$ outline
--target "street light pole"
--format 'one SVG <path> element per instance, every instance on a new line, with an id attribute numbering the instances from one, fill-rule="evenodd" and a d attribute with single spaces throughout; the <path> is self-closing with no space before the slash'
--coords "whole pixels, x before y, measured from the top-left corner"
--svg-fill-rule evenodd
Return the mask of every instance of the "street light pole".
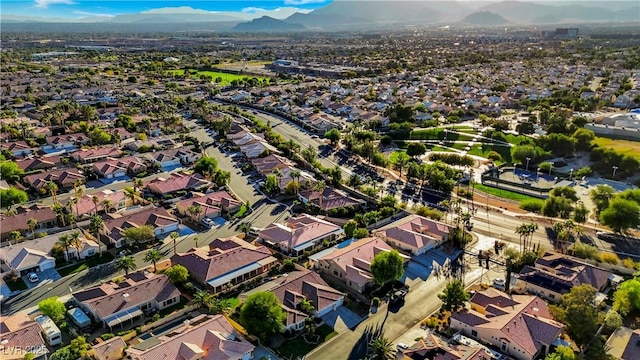
<path id="1" fill-rule="evenodd" d="M 527 163 L 526 161 L 526 172 L 528 172 L 529 161 L 532 159 L 528 157 L 526 159 Z"/>
<path id="2" fill-rule="evenodd" d="M 618 166 L 612 166 L 613 170 L 613 172 L 612 179 L 615 180 L 615 175 L 618 168 Z"/>
<path id="3" fill-rule="evenodd" d="M 572 167 L 570 170 L 570 181 L 572 181 L 572 174 L 574 170 Z"/>

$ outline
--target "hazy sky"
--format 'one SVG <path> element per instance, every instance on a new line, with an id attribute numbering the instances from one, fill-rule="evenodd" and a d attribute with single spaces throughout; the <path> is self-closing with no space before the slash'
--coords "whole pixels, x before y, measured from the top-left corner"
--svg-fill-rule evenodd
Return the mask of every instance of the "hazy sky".
<path id="1" fill-rule="evenodd" d="M 233 0 L 217 1 L 189 0 L 191 1 L 169 0 L 152 1 L 148 0 L 138 1 L 113 0 L 109 1 L 91 0 L 0 0 L 0 13 L 16 15 L 44 17 L 71 17 L 78 18 L 92 16 L 112 16 L 120 14 L 136 13 L 161 8 L 186 7 L 211 11 L 242 11 L 249 12 L 258 9 L 271 10 L 284 7 L 290 7 L 311 10 L 328 4 L 332 0 L 285 0 L 253 1 Z"/>

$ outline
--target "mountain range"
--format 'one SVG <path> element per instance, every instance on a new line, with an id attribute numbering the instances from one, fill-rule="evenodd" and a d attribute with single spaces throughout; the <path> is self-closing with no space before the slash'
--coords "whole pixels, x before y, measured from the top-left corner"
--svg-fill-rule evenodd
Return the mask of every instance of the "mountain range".
<path id="1" fill-rule="evenodd" d="M 258 9 L 251 12 L 217 12 L 194 9 L 189 7 L 164 8 L 123 15 L 90 17 L 80 19 L 44 18 L 0 14 L 0 21 L 5 31 L 27 28 L 26 24 L 76 23 L 73 27 L 82 28 L 81 24 L 101 23 L 104 32 L 113 27 L 121 30 L 127 28 L 158 28 L 162 23 L 166 29 L 203 30 L 251 32 L 332 31 L 378 29 L 417 25 L 464 25 L 487 26 L 509 24 L 517 25 L 590 23 L 601 22 L 622 22 L 637 23 L 640 12 L 640 1 L 592 1 L 588 2 L 568 1 L 542 2 L 516 1 L 511 0 L 498 2 L 482 1 L 394 1 L 390 0 L 370 1 L 335 0 L 327 5 L 308 12 L 296 12 L 296 8 L 283 8 L 271 11 Z"/>

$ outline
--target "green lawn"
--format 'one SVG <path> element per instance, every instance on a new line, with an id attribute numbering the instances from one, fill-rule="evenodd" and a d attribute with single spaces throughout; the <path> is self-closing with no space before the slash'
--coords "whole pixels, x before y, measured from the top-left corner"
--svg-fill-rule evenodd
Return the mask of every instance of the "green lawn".
<path id="1" fill-rule="evenodd" d="M 452 149 L 447 147 L 443 147 L 436 145 L 435 145 L 429 149 L 432 151 L 445 152 L 456 152 Z"/>
<path id="2" fill-rule="evenodd" d="M 248 209 L 247 210 L 246 204 L 243 204 L 239 210 L 234 214 L 234 217 L 239 218 L 243 217 L 246 213 Z"/>
<path id="3" fill-rule="evenodd" d="M 251 76 L 253 75 L 244 75 L 232 74 L 223 72 L 211 71 L 200 71 L 192 69 L 189 69 L 190 77 L 196 78 L 202 75 L 210 76 L 215 82 L 217 78 L 221 78 L 220 85 L 225 86 L 230 85 L 233 80 L 241 80 L 251 78 L 255 78 L 260 81 L 267 80 L 270 78 Z M 178 70 L 169 70 L 167 73 L 170 75 L 184 75 L 185 70 L 182 69 Z"/>
<path id="4" fill-rule="evenodd" d="M 63 277 L 71 274 L 75 274 L 101 264 L 107 263 L 115 259 L 111 253 L 104 253 L 102 257 L 95 257 L 88 260 L 88 261 L 77 263 L 68 267 L 63 268 L 57 270 L 59 274 Z"/>
<path id="5" fill-rule="evenodd" d="M 445 129 L 439 128 L 430 128 L 428 129 L 419 129 L 411 131 L 410 135 L 410 139 L 415 140 L 445 140 Z M 473 135 L 460 134 L 454 133 L 447 131 L 446 135 L 446 139 L 452 141 L 469 141 L 473 140 Z"/>
<path id="6" fill-rule="evenodd" d="M 229 307 L 232 311 L 235 311 L 235 309 L 239 304 L 239 299 L 236 297 L 234 298 L 227 299 L 227 303 Z"/>
<path id="7" fill-rule="evenodd" d="M 406 151 L 404 150 L 398 150 L 394 151 L 389 155 L 388 159 L 391 163 L 395 163 L 400 153 L 406 153 Z"/>
<path id="8" fill-rule="evenodd" d="M 18 278 L 15 282 L 6 282 L 6 284 L 12 292 L 13 291 L 20 291 L 28 289 L 26 284 L 22 278 Z"/>
<path id="9" fill-rule="evenodd" d="M 595 143 L 604 148 L 612 148 L 619 153 L 626 155 L 630 155 L 635 157 L 636 159 L 640 160 L 640 141 L 633 141 L 600 137 L 596 136 L 594 140 Z"/>
<path id="10" fill-rule="evenodd" d="M 496 188 L 477 183 L 475 185 L 475 189 L 490 195 L 496 196 L 502 198 L 521 202 L 525 200 L 538 199 L 534 197 L 506 190 Z"/>
<path id="11" fill-rule="evenodd" d="M 338 334 L 326 324 L 316 328 L 316 334 L 321 336 L 318 344 L 308 344 L 301 335 L 292 340 L 285 341 L 278 349 L 283 358 L 290 359 L 295 359 L 304 356 L 322 343 L 328 340 Z"/>

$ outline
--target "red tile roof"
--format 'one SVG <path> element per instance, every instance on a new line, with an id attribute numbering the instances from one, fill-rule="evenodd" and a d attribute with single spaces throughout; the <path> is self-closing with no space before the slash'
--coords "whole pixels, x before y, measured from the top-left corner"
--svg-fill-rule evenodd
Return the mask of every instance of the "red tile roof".
<path id="1" fill-rule="evenodd" d="M 403 243 L 418 249 L 425 247 L 432 243 L 439 244 L 448 236 L 450 229 L 448 225 L 417 215 L 410 215 L 384 227 L 378 230 L 374 231 L 374 235 L 395 240 Z"/>
<path id="2" fill-rule="evenodd" d="M 45 355 L 49 353 L 41 334 L 41 329 L 38 323 L 29 319 L 27 315 L 23 313 L 18 313 L 10 317 L 0 317 L 0 353 L 3 360 L 23 359 L 26 355 L 26 351 L 31 351 L 37 356 Z"/>
<path id="3" fill-rule="evenodd" d="M 341 229 L 339 226 L 306 214 L 303 214 L 297 217 L 289 219 L 285 225 L 273 223 L 259 232 L 259 238 L 276 243 L 286 243 L 288 248 L 292 249 L 297 246 L 301 245 L 313 240 L 327 236 Z"/>
<path id="4" fill-rule="evenodd" d="M 29 228 L 27 223 L 30 218 L 36 219 L 38 223 L 49 222 L 56 220 L 56 215 L 50 207 L 41 207 L 37 205 L 28 208 L 20 208 L 16 209 L 16 215 L 10 216 L 0 215 L 1 229 L 3 234 L 16 230 L 21 231 Z"/>
<path id="5" fill-rule="evenodd" d="M 149 225 L 155 228 L 167 226 L 174 223 L 178 223 L 178 220 L 161 207 L 151 207 L 124 214 L 108 214 L 104 216 L 104 225 L 110 237 L 116 240 L 121 238 L 121 231 L 130 227 L 137 227 L 145 225 Z"/>
<path id="6" fill-rule="evenodd" d="M 211 184 L 210 182 L 206 180 L 199 174 L 190 175 L 179 173 L 173 173 L 168 179 L 158 178 L 153 180 L 145 186 L 151 191 L 158 194 L 166 194 L 181 190 L 193 190 L 205 187 Z"/>

